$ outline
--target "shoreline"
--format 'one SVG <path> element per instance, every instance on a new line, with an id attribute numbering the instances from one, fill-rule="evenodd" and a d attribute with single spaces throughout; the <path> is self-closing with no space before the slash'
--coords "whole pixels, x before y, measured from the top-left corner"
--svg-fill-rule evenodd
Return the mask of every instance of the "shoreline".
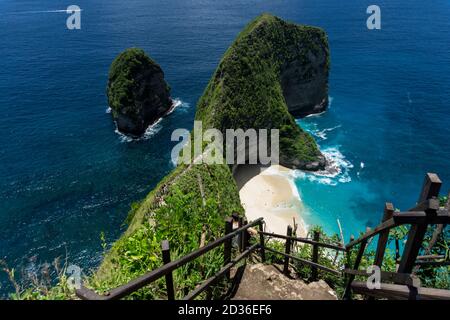
<path id="1" fill-rule="evenodd" d="M 296 187 L 291 177 L 292 170 L 279 165 L 274 165 L 265 168 L 257 165 L 241 165 L 235 172 L 234 177 L 238 186 L 241 203 L 245 210 L 245 215 L 249 221 L 262 217 L 266 223 L 266 231 L 275 233 L 285 235 L 287 230 L 287 226 L 290 225 L 294 228 L 294 222 L 297 226 L 295 233 L 297 237 L 307 237 L 307 227 L 302 217 L 304 213 L 304 208 Z"/>

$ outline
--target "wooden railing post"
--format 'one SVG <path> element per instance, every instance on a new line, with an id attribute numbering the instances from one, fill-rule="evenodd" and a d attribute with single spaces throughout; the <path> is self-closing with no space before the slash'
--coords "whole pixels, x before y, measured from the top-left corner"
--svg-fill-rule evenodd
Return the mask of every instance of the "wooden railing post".
<path id="1" fill-rule="evenodd" d="M 359 249 L 354 263 L 353 270 L 358 270 L 360 264 L 366 247 L 367 245 L 367 239 L 365 239 L 360 243 L 360 247 Z M 351 297 L 351 284 L 353 281 L 355 277 L 355 275 L 349 275 L 347 279 L 347 283 L 343 296 L 343 298 L 347 300 L 352 298 Z M 350 253 L 348 254 L 351 254 L 351 250 Z"/>
<path id="2" fill-rule="evenodd" d="M 415 264 L 416 259 L 422 246 L 423 239 L 427 230 L 428 224 L 426 223 L 416 224 L 412 225 L 408 234 L 408 238 L 404 248 L 400 263 L 398 269 L 398 273 L 411 273 Z M 419 203 L 434 197 L 438 197 L 442 182 L 436 174 L 432 173 L 427 173 L 418 202 Z M 426 210 L 427 215 L 433 215 L 437 212 L 434 210 Z"/>
<path id="3" fill-rule="evenodd" d="M 232 241 L 232 237 L 224 242 L 224 266 L 228 264 L 231 260 Z M 225 235 L 231 233 L 233 229 L 233 219 L 230 217 L 225 220 Z M 230 272 L 228 271 L 225 276 L 229 281 L 230 278 Z"/>
<path id="4" fill-rule="evenodd" d="M 344 268 L 345 269 L 350 269 L 351 262 L 352 248 L 354 247 L 346 247 L 345 253 Z M 346 273 L 344 275 L 344 282 L 346 285 L 349 281 L 350 274 Z M 354 235 L 351 235 L 350 238 L 349 243 L 351 243 L 355 240 Z M 345 299 L 345 291 L 344 294 L 341 299 Z"/>
<path id="5" fill-rule="evenodd" d="M 260 242 L 260 249 L 261 259 L 262 263 L 264 263 L 266 259 L 265 254 L 265 249 L 264 236 L 262 232 L 264 231 L 263 226 L 263 221 L 260 221 L 259 224 L 259 228 L 260 234 L 259 232 Z"/>
<path id="6" fill-rule="evenodd" d="M 289 275 L 289 257 L 287 256 L 285 256 L 283 272 L 285 275 Z M 285 254 L 288 255 L 290 254 L 291 250 L 291 241 L 293 241 L 289 238 L 287 238 L 285 244 Z M 287 227 L 287 237 L 291 237 L 292 235 L 292 228 L 289 224 Z"/>
<path id="7" fill-rule="evenodd" d="M 398 270 L 398 264 L 400 260 L 400 243 L 399 239 L 395 239 L 395 256 L 396 266 L 396 270 Z"/>
<path id="8" fill-rule="evenodd" d="M 248 229 L 247 229 L 243 231 L 242 244 L 243 251 L 245 251 L 249 246 L 249 238 L 250 240 Z M 244 226 L 248 224 L 248 222 L 246 218 L 244 218 L 242 223 L 243 223 Z"/>
<path id="9" fill-rule="evenodd" d="M 239 232 L 238 238 L 238 242 L 239 252 L 243 252 L 243 239 L 245 230 L 240 233 Z M 239 217 L 238 220 L 238 228 L 242 227 L 243 225 L 243 217 Z"/>
<path id="10" fill-rule="evenodd" d="M 389 230 L 382 231 L 379 235 L 376 252 L 374 260 L 374 265 L 375 265 L 381 268 L 389 236 Z M 392 218 L 394 211 L 394 207 L 392 203 L 385 203 L 385 205 L 383 217 L 381 223 L 382 223 Z"/>
<path id="11" fill-rule="evenodd" d="M 312 262 L 317 263 L 318 263 L 319 253 L 319 247 L 317 244 L 313 244 L 312 253 Z M 318 275 L 318 268 L 313 266 L 311 271 L 311 280 L 313 281 L 317 281 Z M 320 232 L 317 230 L 315 230 L 313 235 L 313 239 L 315 242 L 319 242 L 320 238 Z"/>
<path id="12" fill-rule="evenodd" d="M 436 226 L 431 239 L 428 244 L 428 246 L 425 250 L 424 254 L 426 255 L 430 254 L 440 235 L 445 229 L 447 225 L 445 224 L 439 224 Z M 447 202 L 445 205 L 445 210 L 446 210 L 450 211 L 450 191 L 447 197 Z"/>
<path id="13" fill-rule="evenodd" d="M 346 248 L 345 253 L 345 258 L 344 267 L 349 270 L 351 262 L 351 258 L 352 248 Z M 352 235 L 351 234 L 349 243 L 352 243 L 355 239 L 354 235 Z"/>
<path id="14" fill-rule="evenodd" d="M 168 300 L 174 300 L 175 298 L 173 280 L 172 271 L 165 276 L 167 295 Z M 162 256 L 164 265 L 165 265 L 171 262 L 170 252 L 170 248 L 168 240 L 163 240 L 161 244 L 162 252 Z"/>

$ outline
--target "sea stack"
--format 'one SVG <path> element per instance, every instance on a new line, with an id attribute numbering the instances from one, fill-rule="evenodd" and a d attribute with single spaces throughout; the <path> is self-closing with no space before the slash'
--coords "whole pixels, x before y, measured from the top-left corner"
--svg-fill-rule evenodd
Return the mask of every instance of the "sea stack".
<path id="1" fill-rule="evenodd" d="M 218 128 L 225 134 L 226 129 L 279 129 L 279 163 L 289 168 L 315 171 L 325 169 L 326 161 L 313 138 L 298 126 L 294 117 L 298 118 L 325 110 L 328 103 L 329 49 L 326 33 L 320 28 L 290 23 L 269 14 L 262 14 L 247 25 L 227 51 L 221 61 L 197 106 L 196 120 L 203 120 L 203 128 Z"/>
<path id="2" fill-rule="evenodd" d="M 172 101 L 170 97 L 170 88 L 164 78 L 164 74 L 160 66 L 146 54 L 143 50 L 136 48 L 130 48 L 121 53 L 113 62 L 110 68 L 107 90 L 108 101 L 113 118 L 117 125 L 117 129 L 122 133 L 135 137 L 141 136 L 149 126 L 167 113 L 172 106 Z"/>

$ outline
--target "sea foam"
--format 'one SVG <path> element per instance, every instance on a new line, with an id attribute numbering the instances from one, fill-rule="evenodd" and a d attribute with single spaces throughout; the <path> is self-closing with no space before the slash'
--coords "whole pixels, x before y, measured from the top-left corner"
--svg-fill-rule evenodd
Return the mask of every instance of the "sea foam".
<path id="1" fill-rule="evenodd" d="M 174 97 L 172 106 L 170 110 L 162 117 L 152 124 L 148 126 L 146 130 L 143 135 L 137 138 L 131 137 L 126 135 L 122 133 L 118 130 L 116 125 L 115 133 L 118 134 L 121 142 L 131 142 L 144 141 L 149 139 L 161 130 L 163 127 L 161 123 L 165 118 L 167 116 L 171 114 L 176 110 L 181 109 L 179 110 L 184 110 L 190 107 L 189 103 L 185 103 L 180 99 Z M 112 109 L 108 108 L 105 113 L 110 113 Z"/>
<path id="2" fill-rule="evenodd" d="M 295 172 L 295 177 L 298 179 L 304 179 L 313 182 L 331 186 L 335 186 L 339 183 L 346 183 L 351 182 L 350 171 L 354 166 L 350 161 L 345 158 L 336 145 L 336 147 L 329 147 L 321 150 L 327 161 L 327 164 L 324 170 L 320 170 L 315 172 L 308 172 L 297 170 Z"/>

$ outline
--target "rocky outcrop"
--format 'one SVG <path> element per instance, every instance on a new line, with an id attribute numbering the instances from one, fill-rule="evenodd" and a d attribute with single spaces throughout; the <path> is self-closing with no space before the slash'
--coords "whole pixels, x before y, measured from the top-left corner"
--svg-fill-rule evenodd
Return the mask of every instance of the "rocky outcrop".
<path id="1" fill-rule="evenodd" d="M 145 132 L 146 128 L 168 112 L 172 106 L 172 102 L 170 96 L 170 88 L 164 79 L 164 74 L 161 68 L 158 64 L 145 54 L 143 50 L 135 48 L 131 48 L 126 50 L 117 57 L 112 64 L 110 69 L 107 90 L 108 100 L 112 115 L 117 125 L 118 130 L 125 134 L 133 136 L 140 136 Z"/>
<path id="2" fill-rule="evenodd" d="M 247 25 L 227 51 L 215 72 L 197 106 L 196 120 L 203 120 L 203 129 L 216 128 L 225 133 L 227 129 L 257 129 L 279 129 L 280 164 L 290 168 L 316 171 L 325 168 L 326 161 L 313 138 L 299 127 L 293 116 L 302 116 L 322 111 L 326 108 L 328 101 L 329 54 L 327 36 L 321 28 L 294 24 L 268 14 L 263 14 Z"/>
<path id="3" fill-rule="evenodd" d="M 320 113 L 326 110 L 328 103 L 328 89 L 329 59 L 328 48 L 325 41 L 320 36 L 316 36 L 312 41 L 319 50 L 312 51 L 308 51 L 305 60 L 296 59 L 288 63 L 282 67 L 280 76 L 283 93 L 285 99 L 290 113 L 296 117 L 304 117 L 311 114 Z"/>
<path id="4" fill-rule="evenodd" d="M 330 286 L 322 280 L 316 282 L 306 283 L 302 279 L 289 278 L 282 274 L 278 268 L 273 265 L 266 265 L 259 263 L 247 265 L 238 288 L 232 300 L 337 300 L 336 294 Z"/>

